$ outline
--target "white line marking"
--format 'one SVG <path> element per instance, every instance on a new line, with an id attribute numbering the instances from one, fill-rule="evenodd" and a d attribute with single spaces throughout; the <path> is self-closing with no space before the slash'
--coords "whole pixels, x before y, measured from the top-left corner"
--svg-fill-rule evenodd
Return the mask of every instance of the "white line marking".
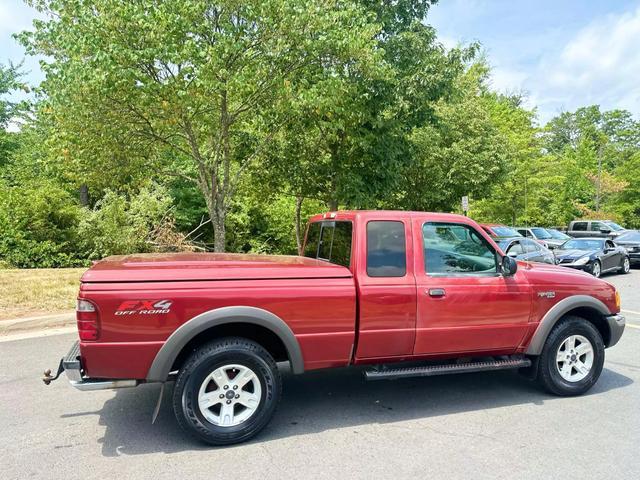
<path id="1" fill-rule="evenodd" d="M 621 311 L 625 313 L 629 313 L 631 314 L 640 316 L 640 312 L 635 311 L 631 310 L 627 310 L 623 309 Z"/>
<path id="2" fill-rule="evenodd" d="M 75 311 L 67 311 L 69 312 L 64 312 L 56 314 L 47 315 L 41 316 L 23 317 L 7 319 L 0 320 L 0 322 L 6 322 L 17 323 L 36 320 L 40 320 L 66 317 L 75 315 Z"/>
<path id="3" fill-rule="evenodd" d="M 625 325 L 629 327 L 629 328 L 640 329 L 640 325 L 632 324 L 628 323 Z"/>
<path id="4" fill-rule="evenodd" d="M 0 343 L 4 342 L 8 342 L 34 338 L 46 337 L 50 336 L 66 334 L 77 332 L 77 326 L 73 326 L 71 327 L 65 327 L 29 332 L 17 333 L 8 335 L 4 335 L 0 336 Z"/>

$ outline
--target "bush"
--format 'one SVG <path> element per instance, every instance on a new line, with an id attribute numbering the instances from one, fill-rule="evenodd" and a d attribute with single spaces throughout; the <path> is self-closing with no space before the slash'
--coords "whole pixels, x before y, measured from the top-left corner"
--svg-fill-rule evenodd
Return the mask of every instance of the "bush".
<path id="1" fill-rule="evenodd" d="M 111 191 L 107 192 L 101 200 L 97 202 L 93 210 L 86 210 L 78 228 L 78 237 L 83 257 L 93 260 L 112 255 L 147 252 L 153 250 L 153 233 L 158 225 L 161 225 L 171 208 L 172 200 L 165 188 L 156 184 L 152 183 L 130 199 Z"/>
<path id="2" fill-rule="evenodd" d="M 12 187 L 0 181 L 0 261 L 16 267 L 25 268 L 73 266 L 84 264 L 83 260 L 76 256 L 76 227 L 81 214 L 81 209 L 70 194 L 51 181 L 39 179 L 18 187 Z"/>

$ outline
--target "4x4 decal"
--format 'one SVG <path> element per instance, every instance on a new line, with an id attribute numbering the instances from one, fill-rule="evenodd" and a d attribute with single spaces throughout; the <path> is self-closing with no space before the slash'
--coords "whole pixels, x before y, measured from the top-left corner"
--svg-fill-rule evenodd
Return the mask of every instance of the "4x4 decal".
<path id="1" fill-rule="evenodd" d="M 129 300 L 123 301 L 115 311 L 115 315 L 151 314 L 166 314 L 170 312 L 170 308 L 172 304 L 172 300 L 162 300 L 158 301 L 141 299 L 139 300 Z"/>

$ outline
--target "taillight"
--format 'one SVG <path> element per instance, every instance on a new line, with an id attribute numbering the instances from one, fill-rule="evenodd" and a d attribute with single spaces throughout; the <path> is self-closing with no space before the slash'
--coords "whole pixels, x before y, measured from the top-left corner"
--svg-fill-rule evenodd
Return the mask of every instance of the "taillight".
<path id="1" fill-rule="evenodd" d="M 79 337 L 81 341 L 94 341 L 98 339 L 99 332 L 98 313 L 94 304 L 89 301 L 82 299 L 78 299 L 77 302 L 76 314 Z"/>

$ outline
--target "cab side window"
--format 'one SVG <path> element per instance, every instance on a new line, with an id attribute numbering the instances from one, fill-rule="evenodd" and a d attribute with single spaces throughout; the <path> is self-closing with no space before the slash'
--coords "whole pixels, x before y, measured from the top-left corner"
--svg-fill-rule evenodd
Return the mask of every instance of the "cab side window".
<path id="1" fill-rule="evenodd" d="M 403 277 L 406 273 L 406 250 L 405 227 L 403 222 L 395 221 L 371 221 L 367 223 L 367 274 L 371 277 Z"/>
<path id="2" fill-rule="evenodd" d="M 423 225 L 423 240 L 425 264 L 425 272 L 429 275 L 438 275 L 443 276 L 455 274 L 484 274 L 494 275 L 497 271 L 497 264 L 495 252 L 489 243 L 469 225 L 438 222 L 428 222 Z"/>
<path id="3" fill-rule="evenodd" d="M 608 227 L 604 224 L 600 222 L 591 222 L 590 225 L 590 231 L 595 231 L 599 232 L 602 229 L 607 229 Z"/>
<path id="4" fill-rule="evenodd" d="M 573 230 L 576 231 L 586 231 L 587 229 L 587 222 L 575 222 L 573 225 Z"/>

